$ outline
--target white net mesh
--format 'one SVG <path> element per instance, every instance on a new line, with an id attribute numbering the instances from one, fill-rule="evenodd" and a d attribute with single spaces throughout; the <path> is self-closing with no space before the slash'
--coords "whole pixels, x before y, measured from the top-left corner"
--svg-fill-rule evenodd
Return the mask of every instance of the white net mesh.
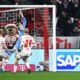
<path id="1" fill-rule="evenodd" d="M 53 48 L 52 45 L 53 45 L 52 41 L 53 43 L 52 39 L 52 35 L 53 31 L 52 27 L 53 29 L 52 22 L 52 8 L 35 8 L 33 9 L 29 8 L 31 9 L 27 8 L 22 8 L 18 9 L 0 9 L 0 28 L 3 28 L 4 30 L 4 26 L 7 24 L 11 23 L 15 23 L 16 24 L 19 20 L 20 16 L 19 15 L 19 10 L 22 10 L 22 12 L 27 21 L 26 27 L 28 27 L 31 35 L 34 36 L 35 40 L 37 44 L 37 49 L 43 49 L 44 51 L 44 60 L 47 60 L 48 62 L 49 58 L 49 49 Z M 35 53 L 36 53 L 38 53 L 36 49 Z M 37 57 L 39 56 L 36 54 L 36 58 Z M 39 62 L 40 61 L 36 62 L 39 63 Z"/>
<path id="2" fill-rule="evenodd" d="M 46 8 L 34 8 L 36 9 L 23 8 L 22 10 L 24 15 L 26 18 L 28 22 L 26 26 L 27 27 L 29 27 L 31 35 L 32 34 L 36 33 L 35 34 L 35 35 L 40 36 L 44 35 L 43 34 L 42 29 L 43 31 L 44 23 L 43 25 L 44 20 L 45 20 L 45 24 L 47 20 L 46 21 L 45 18 L 47 16 L 43 16 L 45 15 L 44 9 Z M 17 22 L 19 18 L 19 10 L 21 9 L 11 9 L 7 8 L 9 9 L 1 8 L 0 9 L 0 28 L 4 28 L 5 25 L 11 23 L 17 23 Z M 52 35 L 52 9 L 50 8 L 48 8 L 49 12 L 48 17 L 48 23 L 46 25 L 48 26 L 49 31 L 49 35 Z"/>
<path id="3" fill-rule="evenodd" d="M 52 27 L 53 29 L 52 24 L 52 8 L 14 8 L 16 9 L 12 8 L 0 8 L 0 28 L 3 28 L 4 30 L 4 26 L 7 24 L 12 23 L 16 23 L 14 24 L 18 23 L 19 17 L 20 17 L 19 12 L 21 10 L 27 21 L 26 27 L 28 27 L 31 35 L 35 37 L 36 38 L 36 42 L 38 42 L 37 48 L 40 48 L 38 49 L 43 48 L 44 48 L 43 35 L 44 37 L 44 26 L 45 28 L 45 25 L 48 30 L 48 34 L 50 38 L 49 37 L 49 42 L 50 42 L 48 46 L 50 47 L 48 48 L 53 48 L 52 45 L 53 45 L 52 42 L 52 37 L 51 39 L 53 30 Z M 5 34 L 5 30 L 4 33 L 2 34 Z M 45 14 L 47 13 L 47 15 Z M 47 9 L 47 12 L 46 11 Z M 45 33 L 46 35 L 46 32 Z"/>
<path id="4" fill-rule="evenodd" d="M 12 11 L 8 12 L 10 11 L 6 12 L 8 11 L 4 9 L 1 9 L 0 16 L 0 28 L 5 28 L 3 27 L 7 24 L 14 23 L 16 23 L 19 16 L 18 15 L 18 11 Z"/>

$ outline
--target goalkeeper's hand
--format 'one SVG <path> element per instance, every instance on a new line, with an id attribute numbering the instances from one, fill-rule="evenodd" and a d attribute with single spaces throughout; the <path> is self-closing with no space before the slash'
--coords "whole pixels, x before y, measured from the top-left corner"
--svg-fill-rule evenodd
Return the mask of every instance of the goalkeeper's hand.
<path id="1" fill-rule="evenodd" d="M 23 14 L 21 10 L 20 9 L 19 13 L 22 18 L 23 16 Z"/>

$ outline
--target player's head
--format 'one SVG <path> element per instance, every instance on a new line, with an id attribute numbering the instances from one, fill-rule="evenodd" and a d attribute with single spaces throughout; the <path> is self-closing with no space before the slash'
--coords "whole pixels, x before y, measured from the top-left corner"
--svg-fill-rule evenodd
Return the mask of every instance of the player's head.
<path id="1" fill-rule="evenodd" d="M 25 28 L 24 31 L 25 34 L 28 34 L 29 33 L 29 29 L 27 28 Z"/>

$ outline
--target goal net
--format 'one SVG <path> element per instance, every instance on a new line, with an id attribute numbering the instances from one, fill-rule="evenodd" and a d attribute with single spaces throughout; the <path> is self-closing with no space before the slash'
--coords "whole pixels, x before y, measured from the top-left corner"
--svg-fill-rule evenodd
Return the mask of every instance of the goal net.
<path id="1" fill-rule="evenodd" d="M 4 29 L 4 26 L 7 24 L 14 23 L 15 25 L 18 21 L 20 16 L 19 15 L 19 11 L 21 10 L 23 14 L 27 21 L 26 27 L 28 27 L 30 32 L 29 32 L 33 37 L 34 35 L 35 40 L 37 44 L 36 52 L 37 50 L 36 54 L 40 53 L 40 50 L 43 49 L 44 53 L 44 57 L 42 58 L 45 58 L 41 60 L 41 57 L 40 60 L 39 59 L 38 63 L 43 60 L 44 61 L 48 61 L 49 59 L 49 49 L 52 49 L 53 48 L 52 39 L 53 34 L 52 36 L 53 31 L 52 20 L 52 8 L 47 8 L 43 7 L 45 8 L 0 8 L 0 29 Z M 36 56 L 37 58 L 37 60 L 40 54 L 37 56 Z M 3 35 L 5 32 L 4 30 Z M 39 51 L 39 52 L 37 51 L 38 49 Z"/>

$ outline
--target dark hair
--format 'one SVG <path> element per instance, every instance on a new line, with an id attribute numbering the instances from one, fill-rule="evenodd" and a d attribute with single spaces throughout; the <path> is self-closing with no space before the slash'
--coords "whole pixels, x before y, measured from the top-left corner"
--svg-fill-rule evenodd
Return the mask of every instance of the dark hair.
<path id="1" fill-rule="evenodd" d="M 27 28 L 25 28 L 24 31 L 24 33 L 29 33 L 29 29 Z"/>

